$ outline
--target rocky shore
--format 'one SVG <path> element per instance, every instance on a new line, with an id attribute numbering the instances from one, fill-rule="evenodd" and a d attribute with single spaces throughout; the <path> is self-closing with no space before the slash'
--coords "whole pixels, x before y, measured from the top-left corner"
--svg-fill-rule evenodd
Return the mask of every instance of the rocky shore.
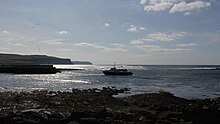
<path id="1" fill-rule="evenodd" d="M 115 95 L 128 91 L 128 89 L 104 88 L 102 89 L 95 89 L 83 90 L 73 89 L 72 92 L 66 92 L 41 90 L 31 91 L 32 92 L 24 91 L 21 92 L 17 91 L 8 91 L 0 92 L 0 124 L 180 124 L 220 124 L 220 98 L 210 99 L 198 99 L 190 100 L 177 97 L 172 94 L 165 92 L 142 94 L 125 97 L 112 97 Z"/>

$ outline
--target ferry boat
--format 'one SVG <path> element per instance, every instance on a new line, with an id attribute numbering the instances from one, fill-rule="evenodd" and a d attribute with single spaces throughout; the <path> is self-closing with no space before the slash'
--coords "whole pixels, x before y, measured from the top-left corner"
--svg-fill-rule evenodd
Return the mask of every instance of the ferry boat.
<path id="1" fill-rule="evenodd" d="M 114 68 L 112 68 L 109 70 L 105 70 L 102 72 L 106 75 L 132 75 L 134 74 L 126 69 L 118 69 L 115 67 L 115 63 L 113 67 Z"/>

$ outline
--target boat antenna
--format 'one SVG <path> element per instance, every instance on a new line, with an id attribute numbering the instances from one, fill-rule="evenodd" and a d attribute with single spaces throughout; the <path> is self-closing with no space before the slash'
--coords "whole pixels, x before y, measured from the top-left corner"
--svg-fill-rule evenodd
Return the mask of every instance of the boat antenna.
<path id="1" fill-rule="evenodd" d="M 114 66 L 112 67 L 116 68 L 116 62 L 114 62 Z"/>

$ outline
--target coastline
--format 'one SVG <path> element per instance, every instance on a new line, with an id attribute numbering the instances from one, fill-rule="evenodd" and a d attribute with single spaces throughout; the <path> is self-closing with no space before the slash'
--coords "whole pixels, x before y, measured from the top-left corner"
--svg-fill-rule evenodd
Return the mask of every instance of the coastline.
<path id="1" fill-rule="evenodd" d="M 0 92 L 0 98 L 2 101 L 0 104 L 0 123 L 3 124 L 27 123 L 32 124 L 45 124 L 49 123 L 76 124 L 134 124 L 141 123 L 139 124 L 152 123 L 180 123 L 184 124 L 201 123 L 219 123 L 220 121 L 219 114 L 220 116 L 220 98 L 210 99 L 186 99 L 177 97 L 170 93 L 164 92 L 140 94 L 124 97 L 112 97 L 115 95 L 128 91 L 128 88 L 120 89 L 105 87 L 102 89 L 91 89 L 85 90 L 73 89 L 72 92 L 66 92 L 42 90 L 24 91 L 6 91 Z"/>

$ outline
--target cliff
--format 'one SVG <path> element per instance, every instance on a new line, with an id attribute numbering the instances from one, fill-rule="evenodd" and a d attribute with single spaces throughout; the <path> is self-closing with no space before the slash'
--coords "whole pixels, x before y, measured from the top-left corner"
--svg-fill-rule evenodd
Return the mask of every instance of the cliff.
<path id="1" fill-rule="evenodd" d="M 53 56 L 41 55 L 26 55 L 10 54 L 0 54 L 0 64 L 72 64 L 72 63 L 70 59 L 54 57 Z"/>

